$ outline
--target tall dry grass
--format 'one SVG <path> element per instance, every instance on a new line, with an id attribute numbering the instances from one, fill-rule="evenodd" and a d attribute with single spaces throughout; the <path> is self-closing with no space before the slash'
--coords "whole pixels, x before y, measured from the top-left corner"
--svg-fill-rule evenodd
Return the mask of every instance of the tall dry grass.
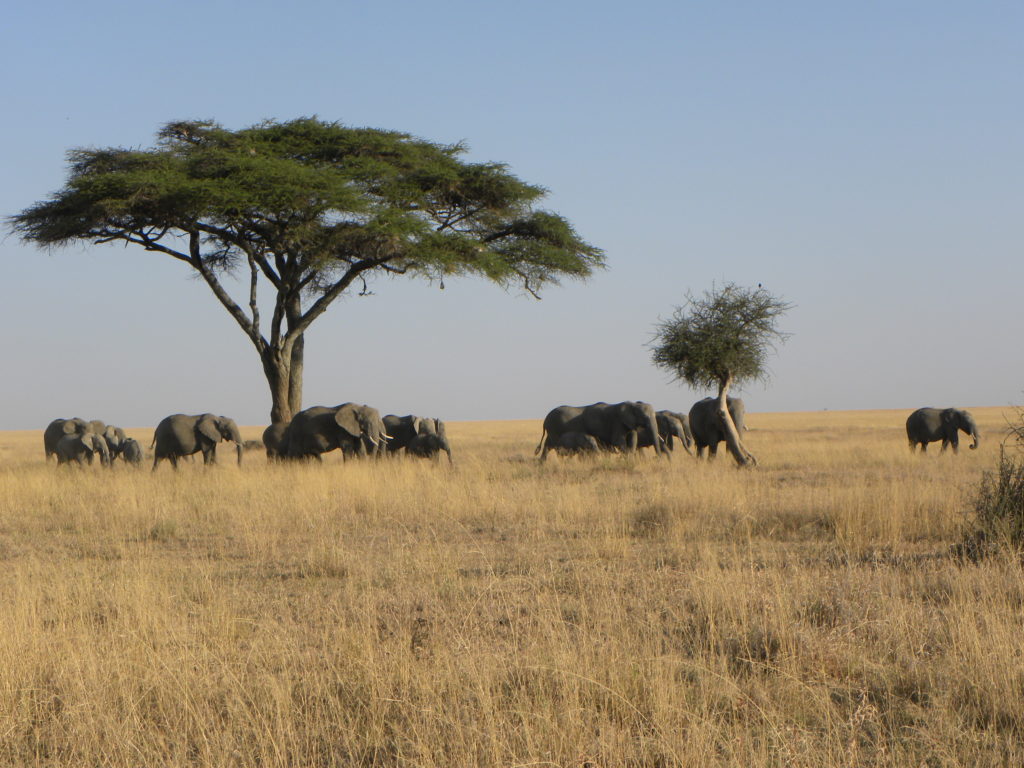
<path id="1" fill-rule="evenodd" d="M 250 452 L 243 467 L 186 465 L 178 472 L 55 468 L 42 462 L 41 432 L 0 434 L 0 765 L 133 766 L 694 766 L 1014 765 L 1024 763 L 1024 572 L 1012 556 L 965 563 L 953 555 L 976 482 L 997 460 L 997 436 L 1008 418 L 998 409 L 973 409 L 986 438 L 980 450 L 915 458 L 907 451 L 900 412 L 752 414 L 748 442 L 762 466 L 737 472 L 723 456 L 714 464 L 612 456 L 536 463 L 539 422 L 450 424 L 457 466 L 410 460 L 271 467 Z M 149 430 L 129 430 L 148 445 Z"/>

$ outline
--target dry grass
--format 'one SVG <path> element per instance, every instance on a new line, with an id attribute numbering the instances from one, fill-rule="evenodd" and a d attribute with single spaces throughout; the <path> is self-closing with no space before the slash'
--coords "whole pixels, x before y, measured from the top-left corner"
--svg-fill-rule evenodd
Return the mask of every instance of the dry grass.
<path id="1" fill-rule="evenodd" d="M 457 466 L 415 461 L 268 467 L 258 453 L 248 453 L 244 468 L 186 466 L 179 472 L 58 470 L 42 461 L 41 432 L 0 434 L 0 765 L 193 766 L 964 766 L 1024 764 L 1024 572 L 1012 557 L 965 564 L 951 555 L 979 475 L 994 466 L 1005 417 L 1000 409 L 972 409 L 987 439 L 980 450 L 912 458 L 905 445 L 902 412 L 752 414 L 748 442 L 763 464 L 754 471 L 735 471 L 723 457 L 714 465 L 625 457 L 535 462 L 539 422 L 449 424 Z M 147 445 L 150 430 L 129 430 Z"/>

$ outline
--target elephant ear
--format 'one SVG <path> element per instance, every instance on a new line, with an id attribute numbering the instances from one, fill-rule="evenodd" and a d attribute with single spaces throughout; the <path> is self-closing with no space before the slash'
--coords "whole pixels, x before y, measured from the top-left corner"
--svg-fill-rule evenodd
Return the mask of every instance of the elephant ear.
<path id="1" fill-rule="evenodd" d="M 946 409 L 941 412 L 940 417 L 941 422 L 948 425 L 955 422 L 957 418 L 957 413 L 955 409 Z"/>
<path id="2" fill-rule="evenodd" d="M 218 443 L 221 439 L 221 435 L 218 429 L 215 416 L 210 415 L 206 415 L 198 420 L 195 429 L 196 433 L 203 436 L 213 443 Z"/>
<path id="3" fill-rule="evenodd" d="M 78 425 L 72 420 L 66 420 L 62 426 L 63 433 L 66 435 L 74 434 L 78 432 Z"/>
<path id="4" fill-rule="evenodd" d="M 362 433 L 362 426 L 357 416 L 355 409 L 349 406 L 343 406 L 337 410 L 334 417 L 337 424 L 354 438 L 359 437 Z"/>

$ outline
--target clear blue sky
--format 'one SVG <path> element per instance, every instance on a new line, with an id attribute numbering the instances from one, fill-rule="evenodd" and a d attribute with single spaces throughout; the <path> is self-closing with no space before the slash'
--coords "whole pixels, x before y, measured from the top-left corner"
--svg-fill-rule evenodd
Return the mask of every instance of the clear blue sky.
<path id="1" fill-rule="evenodd" d="M 546 205 L 569 218 L 585 238 L 606 250 L 609 268 L 588 283 L 548 289 L 541 303 L 477 280 L 451 281 L 444 292 L 421 283 L 378 281 L 374 297 L 342 299 L 308 334 L 305 405 L 368 402 L 383 411 L 457 419 L 541 418 L 553 405 L 636 399 L 683 411 L 699 396 L 652 367 L 647 344 L 657 321 L 692 293 L 729 281 L 766 288 L 796 304 L 781 326 L 793 336 L 772 361 L 772 381 L 745 390 L 749 411 L 1004 405 L 1024 400 L 1024 253 L 1024 4 L 987 2 L 532 2 L 116 2 L 19 3 L 6 10 L 0 32 L 4 105 L 0 214 L 14 214 L 63 186 L 66 150 L 78 146 L 150 146 L 157 128 L 171 119 L 213 118 L 229 128 L 306 115 L 408 132 L 439 142 L 467 141 L 471 160 L 505 161 L 518 176 L 552 190 Z M 215 411 L 247 424 L 267 423 L 270 399 L 254 350 L 224 310 L 182 264 L 137 250 L 88 246 L 43 253 L 9 236 L 1 240 L 0 322 L 3 326 L 0 429 L 40 429 L 53 417 L 79 415 L 129 426 L 153 425 L 167 413 Z"/>

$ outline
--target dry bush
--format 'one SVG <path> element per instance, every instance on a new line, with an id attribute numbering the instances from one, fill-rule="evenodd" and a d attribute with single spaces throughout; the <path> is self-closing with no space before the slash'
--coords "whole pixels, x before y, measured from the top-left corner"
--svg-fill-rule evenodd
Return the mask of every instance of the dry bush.
<path id="1" fill-rule="evenodd" d="M 902 412 L 751 414 L 747 439 L 762 462 L 757 471 L 735 471 L 726 460 L 701 465 L 678 452 L 670 462 L 649 456 L 534 460 L 540 422 L 450 424 L 457 465 L 411 460 L 269 466 L 254 452 L 243 467 L 77 470 L 43 465 L 40 433 L 0 433 L 0 714 L 0 765 L 362 766 L 1009 765 L 1024 760 L 1023 575 L 1019 559 L 1000 555 L 972 563 L 952 556 L 976 482 L 996 456 L 995 440 L 957 456 L 912 456 L 906 448 Z M 996 409 L 972 409 L 984 430 L 998 430 L 1003 416 Z"/>

